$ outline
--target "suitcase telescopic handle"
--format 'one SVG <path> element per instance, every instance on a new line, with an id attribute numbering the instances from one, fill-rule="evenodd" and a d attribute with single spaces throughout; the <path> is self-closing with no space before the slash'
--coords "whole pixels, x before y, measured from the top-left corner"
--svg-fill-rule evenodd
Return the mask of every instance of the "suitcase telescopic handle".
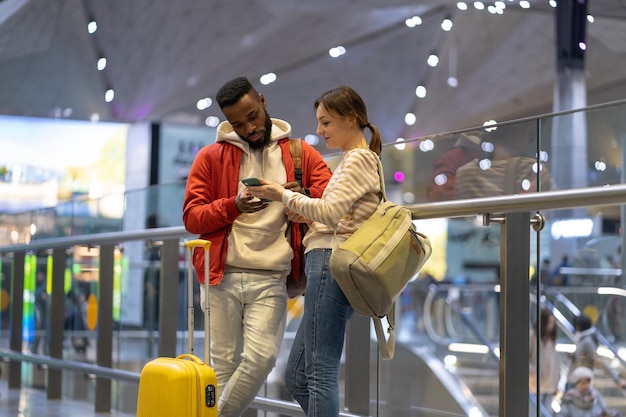
<path id="1" fill-rule="evenodd" d="M 211 245 L 211 241 L 200 239 L 185 241 L 185 244 L 188 250 L 188 275 L 187 279 L 188 283 L 188 337 L 189 353 L 194 354 L 194 347 L 193 336 L 195 327 L 194 320 L 193 293 L 193 250 L 200 247 L 204 249 L 204 275 L 205 303 L 202 307 L 204 320 L 204 357 L 205 363 L 210 364 L 210 353 L 209 349 L 210 343 L 210 305 L 209 301 L 210 281 L 209 271 L 210 267 L 209 262 L 209 250 Z"/>

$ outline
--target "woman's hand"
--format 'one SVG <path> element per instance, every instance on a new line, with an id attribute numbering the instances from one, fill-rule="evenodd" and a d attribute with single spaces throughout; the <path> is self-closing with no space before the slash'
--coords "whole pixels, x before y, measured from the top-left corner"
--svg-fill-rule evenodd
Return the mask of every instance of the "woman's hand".
<path id="1" fill-rule="evenodd" d="M 258 186 L 248 186 L 247 189 L 250 194 L 255 197 L 268 200 L 275 201 L 282 201 L 282 195 L 285 190 L 285 188 L 279 184 L 273 182 L 267 181 L 262 178 L 259 179 L 262 185 Z"/>
<path id="2" fill-rule="evenodd" d="M 305 223 L 310 226 L 312 222 L 311 220 L 290 210 L 286 207 L 285 208 L 285 212 L 289 221 L 297 223 Z"/>

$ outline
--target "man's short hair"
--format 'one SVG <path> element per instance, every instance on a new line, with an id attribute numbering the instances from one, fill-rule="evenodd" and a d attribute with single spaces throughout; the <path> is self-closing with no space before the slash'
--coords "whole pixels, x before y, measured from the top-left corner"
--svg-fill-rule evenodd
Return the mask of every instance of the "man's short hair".
<path id="1" fill-rule="evenodd" d="M 228 106 L 236 104 L 243 96 L 253 91 L 258 95 L 258 94 L 252 85 L 246 77 L 237 77 L 224 84 L 219 90 L 216 95 L 216 100 L 221 109 Z"/>

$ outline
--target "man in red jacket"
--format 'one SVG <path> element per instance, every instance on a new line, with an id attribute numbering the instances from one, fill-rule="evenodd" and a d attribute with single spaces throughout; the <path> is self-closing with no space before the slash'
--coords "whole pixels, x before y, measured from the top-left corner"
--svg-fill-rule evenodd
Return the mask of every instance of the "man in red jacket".
<path id="1" fill-rule="evenodd" d="M 215 97 L 227 120 L 218 125 L 216 143 L 202 148 L 197 155 L 188 176 L 183 209 L 183 221 L 188 231 L 212 242 L 210 260 L 211 354 L 218 381 L 219 417 L 238 417 L 246 410 L 274 366 L 283 337 L 286 318 L 287 296 L 285 281 L 289 273 L 299 274 L 301 262 L 301 229 L 290 222 L 282 202 L 265 202 L 251 196 L 240 179 L 250 177 L 261 177 L 283 184 L 287 188 L 305 193 L 313 198 L 320 198 L 331 173 L 319 152 L 302 140 L 302 187 L 295 181 L 294 162 L 290 153 L 289 138 L 292 129 L 288 122 L 270 117 L 266 110 L 266 102 L 245 77 L 238 77 L 223 85 Z M 197 249 L 193 259 L 199 281 L 204 279 L 204 255 Z M 200 287 L 203 304 L 205 300 L 204 288 Z"/>

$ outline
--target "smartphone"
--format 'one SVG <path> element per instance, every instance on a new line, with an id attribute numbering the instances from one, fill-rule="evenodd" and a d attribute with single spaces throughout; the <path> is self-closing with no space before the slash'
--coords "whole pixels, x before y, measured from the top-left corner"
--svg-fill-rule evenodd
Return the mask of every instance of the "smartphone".
<path id="1" fill-rule="evenodd" d="M 258 186 L 262 185 L 257 177 L 249 177 L 241 180 L 244 185 L 249 186 Z M 272 200 L 270 200 L 263 198 L 259 200 L 266 202 L 270 202 Z"/>
<path id="2" fill-rule="evenodd" d="M 258 186 L 262 185 L 257 177 L 249 177 L 241 180 L 242 183 L 247 186 Z"/>

